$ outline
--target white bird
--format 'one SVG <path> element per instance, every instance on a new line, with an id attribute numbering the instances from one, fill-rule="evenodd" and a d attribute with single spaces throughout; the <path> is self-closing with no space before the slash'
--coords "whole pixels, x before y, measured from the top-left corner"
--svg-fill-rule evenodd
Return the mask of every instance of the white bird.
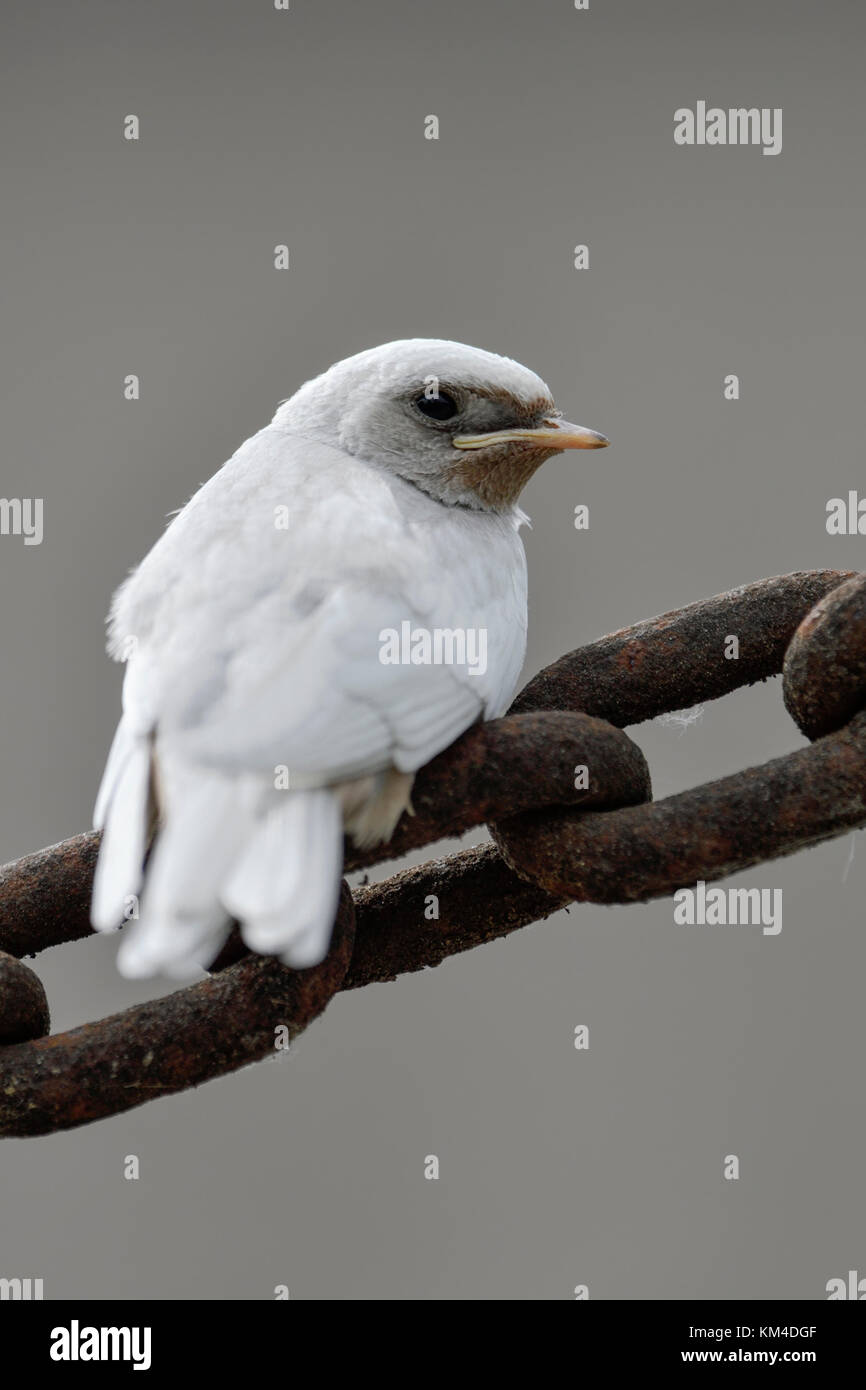
<path id="1" fill-rule="evenodd" d="M 522 488 L 543 461 L 561 450 L 604 446 L 605 437 L 563 421 L 543 380 L 511 359 L 443 339 L 397 341 L 350 357 L 303 385 L 190 500 L 114 597 L 109 620 L 109 652 L 126 663 L 122 715 L 103 776 L 94 818 L 103 835 L 93 892 L 92 921 L 97 930 L 114 930 L 130 915 L 117 960 L 122 974 L 187 976 L 213 962 L 235 917 L 248 947 L 304 969 L 326 956 L 339 894 L 344 830 L 362 845 L 387 840 L 409 802 L 414 773 L 478 719 L 498 718 L 510 704 L 524 659 L 527 617 L 526 560 L 518 529 L 528 520 L 517 504 Z"/>

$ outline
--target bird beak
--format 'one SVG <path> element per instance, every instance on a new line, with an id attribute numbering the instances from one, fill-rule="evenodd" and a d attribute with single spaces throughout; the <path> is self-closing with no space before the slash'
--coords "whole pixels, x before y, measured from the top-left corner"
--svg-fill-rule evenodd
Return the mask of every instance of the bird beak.
<path id="1" fill-rule="evenodd" d="M 510 429 L 478 435 L 457 436 L 452 439 L 453 447 L 461 449 L 476 450 L 513 442 L 530 442 L 539 448 L 557 451 L 606 447 L 610 441 L 602 434 L 557 418 L 545 420 L 541 427 Z"/>

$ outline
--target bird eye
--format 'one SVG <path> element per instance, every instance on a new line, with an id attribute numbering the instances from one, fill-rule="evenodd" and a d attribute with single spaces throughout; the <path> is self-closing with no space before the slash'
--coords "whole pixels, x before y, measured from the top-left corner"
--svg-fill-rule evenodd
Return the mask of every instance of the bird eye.
<path id="1" fill-rule="evenodd" d="M 416 397 L 415 404 L 418 410 L 430 419 L 441 421 L 447 420 L 458 414 L 458 407 L 456 401 L 446 392 L 440 391 L 436 396 L 430 397 L 423 395 Z"/>

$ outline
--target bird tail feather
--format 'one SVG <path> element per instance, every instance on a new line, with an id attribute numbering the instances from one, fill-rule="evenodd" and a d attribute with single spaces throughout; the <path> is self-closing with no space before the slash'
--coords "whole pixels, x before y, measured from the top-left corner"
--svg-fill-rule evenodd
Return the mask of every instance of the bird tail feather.
<path id="1" fill-rule="evenodd" d="M 241 922 L 244 941 L 254 951 L 280 955 L 284 963 L 300 969 L 316 965 L 326 956 L 339 896 L 343 846 L 341 810 L 338 798 L 329 788 L 285 793 L 258 825 L 229 876 L 221 895 L 226 908 Z"/>
<path id="2" fill-rule="evenodd" d="M 161 973 L 181 979 L 209 965 L 218 954 L 234 917 L 239 920 L 244 941 L 255 952 L 279 955 L 285 964 L 302 970 L 320 962 L 327 953 L 339 895 L 342 860 L 342 816 L 339 798 L 329 788 L 272 793 L 263 809 L 260 796 L 234 779 L 201 768 L 170 768 L 167 790 L 171 793 L 161 810 L 164 820 L 147 869 L 137 915 L 127 925 L 118 955 L 118 969 L 130 979 Z M 141 887 L 149 817 L 151 748 L 148 742 L 123 739 L 110 755 L 112 785 L 100 794 L 104 831 L 94 887 L 92 922 L 100 930 L 115 930 Z"/>
<path id="3" fill-rule="evenodd" d="M 140 889 L 147 842 L 150 796 L 150 769 L 151 751 L 147 740 L 134 738 L 121 724 L 116 735 L 101 786 L 94 817 L 96 828 L 104 831 L 94 881 L 91 912 L 92 925 L 99 931 L 112 931 L 118 928 Z"/>
<path id="4" fill-rule="evenodd" d="M 159 972 L 180 979 L 207 967 L 218 954 L 231 926 L 219 893 L 223 875 L 239 854 L 252 825 L 234 780 L 200 769 L 175 788 L 148 867 L 137 920 L 128 925 L 118 955 L 118 969 L 129 978 L 147 977 Z"/>

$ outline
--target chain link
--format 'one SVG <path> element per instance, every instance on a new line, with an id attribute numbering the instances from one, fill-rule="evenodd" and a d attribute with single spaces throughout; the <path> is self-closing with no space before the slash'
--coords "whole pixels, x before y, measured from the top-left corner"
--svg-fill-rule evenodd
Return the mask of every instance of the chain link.
<path id="1" fill-rule="evenodd" d="M 331 950 L 323 965 L 300 973 L 246 952 L 236 930 L 208 978 L 164 998 L 52 1037 L 42 983 L 19 957 L 90 935 L 89 904 L 98 836 L 81 835 L 0 869 L 0 1135 L 36 1135 L 84 1124 L 193 1086 L 274 1053 L 275 1029 L 297 1037 L 338 992 L 436 965 L 446 957 L 508 934 L 576 900 L 609 903 L 644 901 L 802 849 L 866 822 L 866 575 L 812 570 L 760 581 L 613 634 L 563 657 L 531 680 L 504 719 L 474 727 L 418 774 L 413 793 L 415 816 L 403 818 L 390 844 L 364 853 L 346 844 L 345 871 L 363 868 L 487 822 L 494 842 L 399 872 L 384 882 L 342 892 Z M 785 707 L 812 744 L 772 761 L 654 802 L 644 756 L 622 728 L 706 701 L 782 672 Z M 423 908 L 435 895 L 439 916 L 428 920 Z"/>

